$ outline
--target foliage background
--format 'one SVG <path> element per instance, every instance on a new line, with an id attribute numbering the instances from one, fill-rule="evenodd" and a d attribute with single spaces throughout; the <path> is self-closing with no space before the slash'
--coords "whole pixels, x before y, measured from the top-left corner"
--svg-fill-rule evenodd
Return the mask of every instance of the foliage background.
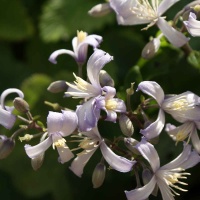
<path id="1" fill-rule="evenodd" d="M 156 57 L 149 61 L 140 58 L 141 52 L 144 46 L 149 40 L 150 35 L 154 36 L 158 30 L 154 27 L 145 32 L 139 31 L 143 26 L 122 27 L 117 25 L 114 13 L 101 18 L 92 18 L 86 13 L 90 8 L 102 1 L 98 0 L 78 0 L 74 1 L 66 0 L 14 0 L 10 1 L 0 0 L 0 78 L 0 92 L 10 87 L 21 88 L 25 94 L 25 98 L 30 105 L 33 115 L 41 115 L 41 120 L 45 123 L 48 112 L 51 108 L 44 105 L 44 101 L 58 102 L 62 105 L 75 109 L 76 103 L 70 99 L 63 98 L 63 94 L 50 94 L 46 89 L 52 81 L 61 80 L 73 81 L 72 73 L 77 71 L 76 63 L 71 57 L 62 55 L 58 59 L 58 65 L 53 65 L 48 60 L 49 55 L 55 50 L 63 48 L 71 49 L 71 41 L 77 30 L 82 30 L 92 34 L 102 35 L 104 40 L 100 48 L 114 56 L 114 60 L 105 67 L 115 81 L 119 96 L 124 98 L 125 89 L 129 87 L 131 82 L 138 83 L 143 80 L 153 80 L 158 82 L 163 88 L 166 93 L 181 93 L 188 90 L 200 95 L 199 79 L 200 75 L 200 67 L 198 57 L 194 55 L 187 58 L 182 51 L 174 48 L 165 41 L 162 42 L 162 46 Z M 104 185 L 98 189 L 92 189 L 91 177 L 93 169 L 100 159 L 99 151 L 91 160 L 86 167 L 82 179 L 78 178 L 68 169 L 69 164 L 60 165 L 57 161 L 57 152 L 50 148 L 47 152 L 43 166 L 36 172 L 32 170 L 30 160 L 25 154 L 22 144 L 18 140 L 15 150 L 8 158 L 0 161 L 0 189 L 1 199 L 10 200 L 16 199 L 39 200 L 47 199 L 52 200 L 59 200 L 66 199 L 70 200 L 115 199 L 125 200 L 124 190 L 129 190 L 135 188 L 134 176 L 127 174 L 121 174 L 112 170 L 108 170 Z M 160 143 L 155 146 L 161 156 L 161 164 L 171 160 L 182 151 L 179 144 L 174 154 L 175 145 L 164 131 L 160 138 Z M 189 192 L 185 193 L 181 192 L 181 197 L 175 199 L 200 200 L 200 193 L 198 189 L 200 174 L 197 166 L 189 171 L 193 174 L 187 179 Z M 118 125 L 106 122 L 100 124 L 101 133 L 106 137 L 112 138 L 120 133 Z M 182 0 L 166 13 L 168 19 L 173 19 L 174 16 L 189 0 Z M 190 43 L 194 49 L 200 50 L 198 39 L 191 38 Z M 140 94 L 136 94 L 132 99 L 132 109 L 136 108 Z M 0 128 L 1 134 L 12 135 L 6 129 Z M 137 127 L 134 137 L 139 138 Z M 17 130 L 17 126 L 10 131 Z M 152 196 L 150 199 L 157 199 Z M 153 110 L 151 114 L 156 114 Z M 92 50 L 88 51 L 91 55 Z"/>

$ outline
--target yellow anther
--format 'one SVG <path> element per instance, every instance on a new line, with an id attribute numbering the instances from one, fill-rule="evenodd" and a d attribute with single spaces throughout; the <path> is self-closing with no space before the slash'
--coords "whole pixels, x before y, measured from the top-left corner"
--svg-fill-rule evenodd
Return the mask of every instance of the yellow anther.
<path id="1" fill-rule="evenodd" d="M 55 149 L 55 147 L 64 147 L 65 149 L 66 145 L 66 141 L 63 137 L 62 139 L 58 139 L 57 141 L 53 143 L 53 149 Z"/>
<path id="2" fill-rule="evenodd" d="M 77 31 L 77 35 L 78 43 L 79 44 L 84 41 L 87 35 L 87 33 L 82 31 Z"/>
<path id="3" fill-rule="evenodd" d="M 116 109 L 118 104 L 117 101 L 114 100 L 114 99 L 110 99 L 105 102 L 105 106 L 107 110 L 115 110 Z"/>
<path id="4" fill-rule="evenodd" d="M 26 141 L 30 141 L 33 137 L 33 135 L 27 134 L 26 133 L 23 137 L 19 137 L 19 139 L 21 142 L 25 140 Z"/>

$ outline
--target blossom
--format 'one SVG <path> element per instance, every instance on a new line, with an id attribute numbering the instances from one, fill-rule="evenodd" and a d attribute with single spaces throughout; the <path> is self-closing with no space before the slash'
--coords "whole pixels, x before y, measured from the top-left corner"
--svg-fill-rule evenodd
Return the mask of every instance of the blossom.
<path id="1" fill-rule="evenodd" d="M 68 111 L 62 111 L 62 113 L 59 113 L 50 111 L 48 116 L 47 119 L 47 125 L 48 137 L 37 145 L 33 146 L 27 145 L 25 145 L 25 150 L 28 156 L 32 159 L 36 158 L 47 150 L 52 144 L 53 148 L 57 147 L 58 152 L 60 157 L 59 156 L 59 161 L 62 163 L 69 161 L 73 156 L 73 154 L 70 150 L 66 144 L 66 140 L 63 137 L 70 135 L 76 128 L 77 126 L 77 117 L 75 113 L 76 112 Z"/>
<path id="2" fill-rule="evenodd" d="M 195 13 L 191 12 L 190 12 L 189 16 L 188 21 L 184 21 L 184 23 L 188 31 L 193 37 L 197 37 L 200 36 L 200 21 L 196 20 L 197 17 L 196 17 Z"/>
<path id="3" fill-rule="evenodd" d="M 13 93 L 17 93 L 19 97 L 24 98 L 24 95 L 22 91 L 18 89 L 14 88 L 8 88 L 10 89 L 6 89 L 1 95 L 0 100 L 0 124 L 4 126 L 5 128 L 10 129 L 12 128 L 16 120 L 15 114 L 14 116 L 12 113 L 13 109 L 14 111 L 14 106 L 5 106 L 4 102 L 6 97 L 10 94 Z"/>
<path id="4" fill-rule="evenodd" d="M 171 124 L 166 124 L 166 126 L 165 130 L 170 136 L 173 140 L 177 142 L 181 141 L 185 141 L 183 140 L 187 139 L 187 143 L 191 140 L 192 143 L 195 150 L 200 154 L 200 140 L 197 131 L 197 129 L 200 129 L 200 122 L 196 121 L 187 121 L 181 125 L 177 127 Z"/>
<path id="5" fill-rule="evenodd" d="M 168 24 L 164 17 L 161 17 L 164 12 L 166 11 L 179 0 L 152 0 L 151 2 L 147 0 L 140 0 L 142 1 L 136 0 L 110 0 L 110 5 L 112 9 L 116 12 L 117 16 L 118 23 L 122 25 L 126 25 L 149 24 L 146 29 L 156 24 L 165 36 L 174 46 L 179 47 L 183 46 L 184 44 L 188 42 L 188 38 L 185 37 L 182 33 L 178 31 Z"/>
<path id="6" fill-rule="evenodd" d="M 115 122 L 117 116 L 116 112 L 126 112 L 126 107 L 123 101 L 117 98 L 113 98 L 116 94 L 116 89 L 110 86 L 106 86 L 102 87 L 100 84 L 99 78 L 100 70 L 109 62 L 113 59 L 109 54 L 101 50 L 96 49 L 89 59 L 87 65 L 87 74 L 89 82 L 86 81 L 79 77 L 75 75 L 76 80 L 73 84 L 66 82 L 69 88 L 65 94 L 67 96 L 71 96 L 75 98 L 84 98 L 86 102 L 81 105 L 77 106 L 76 112 L 78 117 L 78 125 L 80 131 L 88 131 L 95 127 L 100 116 L 100 109 L 106 110 L 107 114 L 107 120 Z"/>
<path id="7" fill-rule="evenodd" d="M 85 150 L 81 151 L 83 152 L 78 153 L 76 158 L 73 161 L 70 167 L 70 168 L 77 176 L 81 177 L 83 173 L 83 170 L 85 166 L 89 160 L 99 147 L 104 158 L 111 167 L 116 170 L 122 172 L 129 172 L 132 168 L 132 167 L 135 163 L 135 161 L 132 161 L 120 156 L 116 155 L 106 144 L 104 140 L 100 135 L 98 130 L 96 126 L 93 129 L 87 132 L 81 132 L 81 135 L 84 136 L 82 141 L 80 142 L 79 147 Z"/>
<path id="8" fill-rule="evenodd" d="M 200 98 L 192 92 L 188 91 L 178 95 L 168 95 L 170 96 L 165 95 L 163 90 L 158 83 L 151 81 L 143 81 L 138 85 L 138 89 L 154 98 L 157 102 L 160 108 L 157 120 L 149 125 L 148 127 L 143 130 L 141 130 L 141 132 L 146 138 L 150 139 L 159 135 L 163 128 L 165 123 L 165 118 L 164 111 L 170 114 L 173 118 L 179 122 L 183 123 L 187 121 L 196 121 L 200 120 Z"/>
<path id="9" fill-rule="evenodd" d="M 97 48 L 102 41 L 102 37 L 98 35 L 92 34 L 94 35 L 87 35 L 87 33 L 82 31 L 77 31 L 77 36 L 73 38 L 72 42 L 73 50 L 73 51 L 65 49 L 63 49 L 57 50 L 52 53 L 49 58 L 49 61 L 55 64 L 58 62 L 56 60 L 59 55 L 63 54 L 67 54 L 73 57 L 77 63 L 83 64 L 86 60 L 88 48 L 88 45 L 92 46 L 94 49 Z"/>
<path id="10" fill-rule="evenodd" d="M 179 195 L 174 189 L 182 191 L 187 191 L 176 184 L 184 185 L 188 185 L 178 179 L 186 179 L 186 176 L 191 174 L 184 172 L 185 170 L 194 166 L 200 162 L 200 157 L 195 151 L 191 151 L 191 145 L 185 145 L 183 151 L 179 156 L 169 163 L 161 167 L 160 166 L 160 160 L 156 150 L 153 145 L 149 143 L 143 138 L 141 142 L 136 145 L 136 147 L 143 157 L 148 161 L 151 166 L 153 173 L 152 177 L 148 183 L 142 187 L 129 191 L 125 191 L 126 196 L 128 200 L 143 200 L 147 198 L 153 191 L 155 187 L 159 187 L 162 195 L 162 200 L 174 200 L 174 195 Z"/>

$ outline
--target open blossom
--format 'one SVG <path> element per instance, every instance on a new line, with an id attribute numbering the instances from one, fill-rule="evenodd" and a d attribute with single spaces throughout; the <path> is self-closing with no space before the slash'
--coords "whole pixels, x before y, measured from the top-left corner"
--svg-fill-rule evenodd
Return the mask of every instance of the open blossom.
<path id="1" fill-rule="evenodd" d="M 138 85 L 138 89 L 152 97 L 156 100 L 160 108 L 157 120 L 149 125 L 148 127 L 143 130 L 141 130 L 141 132 L 146 138 L 150 139 L 155 137 L 159 135 L 163 128 L 165 123 L 165 118 L 164 111 L 168 113 L 176 120 L 182 123 L 186 122 L 187 121 L 196 121 L 200 120 L 200 97 L 189 91 L 183 93 L 178 95 L 169 95 L 171 96 L 164 95 L 164 92 L 160 85 L 155 82 L 151 81 L 143 81 Z"/>
<path id="2" fill-rule="evenodd" d="M 112 60 L 112 57 L 107 53 L 101 50 L 96 49 L 89 59 L 87 65 L 87 74 L 89 82 L 88 82 L 77 76 L 75 76 L 76 79 L 75 84 L 66 83 L 69 87 L 68 91 L 66 92 L 66 96 L 71 96 L 75 98 L 83 98 L 87 101 L 81 105 L 77 106 L 76 112 L 78 117 L 78 127 L 80 131 L 88 131 L 95 127 L 100 116 L 100 110 L 102 109 L 107 112 L 107 120 L 115 122 L 117 117 L 116 112 L 125 112 L 126 108 L 125 104 L 122 99 L 114 98 L 116 92 L 115 88 L 110 86 L 106 86 L 102 87 L 100 84 L 99 77 L 100 71 L 104 66 L 104 65 Z"/>
<path id="3" fill-rule="evenodd" d="M 89 160 L 99 147 L 104 158 L 111 167 L 116 170 L 122 172 L 128 172 L 132 170 L 132 167 L 135 163 L 135 161 L 132 161 L 120 156 L 116 155 L 106 144 L 104 140 L 100 135 L 98 130 L 96 126 L 93 129 L 87 132 L 80 132 L 83 137 L 83 138 L 79 145 L 80 148 L 84 149 L 82 152 L 78 153 L 76 158 L 73 161 L 70 167 L 70 168 L 77 176 L 81 177 L 82 173 L 83 175 L 83 170 L 85 166 Z"/>
<path id="4" fill-rule="evenodd" d="M 200 36 L 200 21 L 196 20 L 197 17 L 196 17 L 195 13 L 191 12 L 190 12 L 189 16 L 188 21 L 184 21 L 184 23 L 188 31 L 193 37 L 197 37 Z"/>
<path id="5" fill-rule="evenodd" d="M 174 196 L 180 194 L 174 189 L 182 191 L 188 191 L 184 189 L 183 190 L 182 186 L 187 185 L 184 181 L 183 183 L 182 180 L 187 178 L 186 176 L 191 174 L 184 172 L 185 170 L 194 166 L 200 162 L 200 158 L 196 151 L 191 151 L 191 145 L 185 145 L 183 151 L 179 156 L 169 163 L 161 167 L 160 166 L 160 160 L 156 150 L 153 145 L 149 143 L 143 138 L 141 142 L 136 145 L 136 147 L 143 157 L 148 161 L 151 166 L 153 173 L 152 177 L 148 183 L 142 187 L 129 191 L 125 191 L 128 200 L 143 200 L 147 198 L 153 191 L 157 187 L 160 189 L 163 200 L 174 200 Z"/>
<path id="6" fill-rule="evenodd" d="M 182 33 L 178 31 L 168 24 L 164 17 L 161 17 L 163 13 L 164 13 L 173 5 L 180 0 L 150 0 L 152 1 L 146 0 L 110 0 L 110 5 L 112 9 L 116 12 L 117 16 L 118 23 L 122 25 L 130 25 L 145 24 L 149 24 L 146 29 L 151 26 L 155 24 L 157 25 L 164 35 L 174 46 L 179 47 L 183 46 L 184 44 L 188 42 L 188 38 L 185 37 Z"/>
<path id="7" fill-rule="evenodd" d="M 62 163 L 69 161 L 73 156 L 73 154 L 70 150 L 66 144 L 66 140 L 62 137 L 65 137 L 71 134 L 76 129 L 77 125 L 77 117 L 75 112 L 69 111 L 62 111 L 62 113 L 52 112 L 50 111 L 48 116 L 47 119 L 47 127 L 48 137 L 37 145 L 33 146 L 27 145 L 25 145 L 25 150 L 28 156 L 32 159 L 37 158 L 38 156 L 43 154 L 52 144 L 53 148 L 55 148 L 56 147 L 58 151 L 59 155 L 59 161 Z"/>
<path id="8" fill-rule="evenodd" d="M 13 106 L 11 107 L 5 106 L 4 102 L 6 97 L 10 94 L 13 93 L 17 93 L 20 98 L 24 98 L 24 95 L 22 91 L 18 89 L 14 88 L 10 88 L 6 90 L 1 94 L 0 101 L 0 124 L 5 127 L 5 128 L 10 129 L 12 128 L 16 120 L 16 118 L 12 113 L 12 112 L 14 108 Z"/>
<path id="9" fill-rule="evenodd" d="M 49 58 L 49 61 L 55 64 L 58 62 L 56 60 L 58 56 L 63 54 L 67 54 L 73 57 L 77 63 L 83 64 L 86 60 L 87 57 L 88 45 L 92 46 L 94 49 L 97 48 L 102 41 L 102 37 L 98 35 L 87 35 L 87 33 L 82 31 L 77 31 L 77 36 L 73 38 L 72 42 L 73 50 L 73 51 L 65 49 L 63 49 L 57 50 L 52 53 Z"/>
<path id="10" fill-rule="evenodd" d="M 200 154 L 200 140 L 197 131 L 198 128 L 200 131 L 200 122 L 198 121 L 186 121 L 186 122 L 179 126 L 177 126 L 177 127 L 171 124 L 166 124 L 166 126 L 165 130 L 170 136 L 173 140 L 177 142 L 186 140 L 187 138 L 187 143 L 191 140 L 192 143 L 195 150 Z"/>

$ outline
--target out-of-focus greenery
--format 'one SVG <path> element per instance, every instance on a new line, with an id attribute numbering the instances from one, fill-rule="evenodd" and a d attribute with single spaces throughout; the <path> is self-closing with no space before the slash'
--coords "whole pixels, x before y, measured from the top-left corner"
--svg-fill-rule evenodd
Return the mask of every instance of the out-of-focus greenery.
<path id="1" fill-rule="evenodd" d="M 52 81 L 60 80 L 73 81 L 72 72 L 77 72 L 77 67 L 75 62 L 71 57 L 63 55 L 58 58 L 58 65 L 53 65 L 48 60 L 49 55 L 55 50 L 64 48 L 71 49 L 71 41 L 77 30 L 82 30 L 92 34 L 98 34 L 104 37 L 100 48 L 114 56 L 114 61 L 106 65 L 105 68 L 115 80 L 118 95 L 123 98 L 126 90 L 133 81 L 136 85 L 143 80 L 153 80 L 158 82 L 163 88 L 166 93 L 181 93 L 189 90 L 200 95 L 199 81 L 200 77 L 200 57 L 199 52 L 193 52 L 189 57 L 185 56 L 182 50 L 176 49 L 163 40 L 158 54 L 152 59 L 148 61 L 139 57 L 144 46 L 149 40 L 149 36 L 155 36 L 158 30 L 155 26 L 146 31 L 139 31 L 144 26 L 117 26 L 114 12 L 102 18 L 94 18 L 88 15 L 87 11 L 95 5 L 102 2 L 98 0 L 16 0 L 9 1 L 0 0 L 0 92 L 11 87 L 21 88 L 25 94 L 25 100 L 29 102 L 32 114 L 41 116 L 40 120 L 45 124 L 48 111 L 53 109 L 45 105 L 43 101 L 57 102 L 64 106 L 75 109 L 77 101 L 67 98 L 63 98 L 63 94 L 51 94 L 46 89 Z M 124 190 L 129 190 L 136 187 L 134 176 L 117 172 L 113 170 L 108 170 L 104 185 L 98 189 L 92 189 L 91 177 L 93 169 L 100 160 L 99 151 L 91 160 L 86 167 L 82 179 L 76 177 L 68 168 L 71 163 L 62 165 L 57 162 L 58 153 L 50 148 L 46 153 L 43 167 L 36 172 L 32 170 L 30 160 L 24 152 L 24 143 L 17 142 L 13 153 L 6 159 L 0 161 L 0 189 L 1 199 L 6 200 L 22 199 L 35 200 L 51 199 L 60 200 L 65 199 L 70 200 L 115 199 L 126 200 Z M 161 158 L 162 164 L 171 160 L 181 152 L 181 146 L 176 146 L 164 131 L 160 138 L 160 143 L 156 145 Z M 185 193 L 181 192 L 181 196 L 175 199 L 200 200 L 200 193 L 198 189 L 200 175 L 197 166 L 193 169 L 188 170 L 192 175 L 187 179 L 189 192 Z M 103 121 L 100 128 L 103 135 L 110 138 L 120 134 L 118 125 Z M 171 19 L 188 1 L 182 0 L 166 13 L 167 19 Z M 200 51 L 198 39 L 191 38 L 190 43 L 195 50 Z M 17 129 L 17 125 L 10 131 L 0 127 L 1 134 L 11 135 Z M 132 99 L 132 109 L 136 108 L 140 94 L 136 94 Z M 138 130 L 136 128 L 135 137 L 140 138 Z M 93 49 L 88 49 L 90 55 Z M 152 195 L 151 199 L 155 199 Z"/>

